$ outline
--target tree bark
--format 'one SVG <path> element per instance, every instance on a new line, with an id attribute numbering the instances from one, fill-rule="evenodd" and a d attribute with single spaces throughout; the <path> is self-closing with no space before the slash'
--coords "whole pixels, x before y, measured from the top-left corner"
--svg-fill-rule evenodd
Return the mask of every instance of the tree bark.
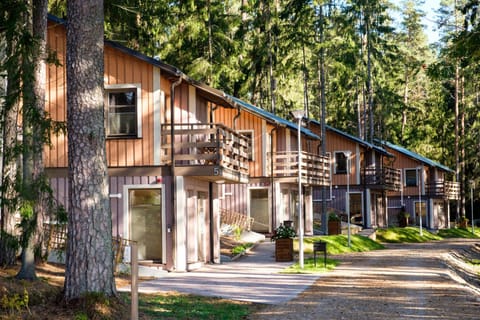
<path id="1" fill-rule="evenodd" d="M 18 35 L 16 32 L 17 24 L 20 19 L 20 11 L 15 6 L 14 10 L 10 10 L 6 16 L 4 33 L 6 45 L 5 58 L 6 56 L 5 67 L 8 81 L 7 84 L 5 100 L 1 109 L 2 119 L 2 166 L 1 193 L 0 246 L 0 266 L 11 265 L 15 264 L 16 255 L 15 240 L 16 233 L 15 226 L 17 222 L 15 216 L 17 205 L 16 201 L 18 194 L 15 186 L 17 178 L 18 168 L 15 152 L 18 136 L 17 128 L 20 104 L 19 100 L 20 94 L 20 56 L 18 52 Z"/>
<path id="2" fill-rule="evenodd" d="M 22 247 L 21 266 L 16 278 L 32 280 L 37 278 L 35 270 L 35 251 L 36 247 L 41 254 L 43 242 L 43 225 L 46 208 L 46 197 L 41 186 L 44 172 L 43 157 L 43 122 L 45 106 L 46 52 L 48 0 L 33 0 L 31 31 L 34 39 L 31 62 L 24 58 L 24 72 L 28 70 L 24 80 L 24 110 L 31 109 L 23 112 L 24 142 L 25 146 L 23 161 L 23 182 L 26 190 L 30 190 L 33 197 L 33 217 L 29 218 L 24 217 L 33 228 L 24 228 L 22 237 L 25 239 Z"/>
<path id="3" fill-rule="evenodd" d="M 112 225 L 108 194 L 108 183 L 105 142 L 103 92 L 104 62 L 103 1 L 93 0 L 72 0 L 67 3 L 67 58 L 66 62 L 67 76 L 67 113 L 69 197 L 67 254 L 64 297 L 67 301 L 80 298 L 87 292 L 99 292 L 112 297 L 116 292 L 113 271 Z"/>

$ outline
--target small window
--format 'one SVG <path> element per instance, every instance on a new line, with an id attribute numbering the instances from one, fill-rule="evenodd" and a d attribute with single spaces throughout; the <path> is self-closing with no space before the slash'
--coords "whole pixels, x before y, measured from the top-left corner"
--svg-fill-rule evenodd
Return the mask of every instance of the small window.
<path id="1" fill-rule="evenodd" d="M 252 130 L 238 130 L 238 132 L 244 136 L 245 136 L 250 139 L 250 147 L 248 151 L 249 156 L 248 160 L 250 161 L 254 161 L 255 160 L 254 157 L 254 131 Z"/>
<path id="2" fill-rule="evenodd" d="M 347 172 L 347 160 L 346 155 L 342 152 L 335 152 L 335 173 L 338 174 L 346 174 Z"/>
<path id="3" fill-rule="evenodd" d="M 405 169 L 405 186 L 416 186 L 418 185 L 417 178 L 417 169 Z"/>
<path id="4" fill-rule="evenodd" d="M 106 117 L 107 135 L 109 137 L 141 137 L 141 115 L 139 111 L 139 94 L 140 90 L 138 86 L 128 85 L 117 85 L 115 86 L 106 86 L 105 91 L 105 107 L 107 115 Z"/>

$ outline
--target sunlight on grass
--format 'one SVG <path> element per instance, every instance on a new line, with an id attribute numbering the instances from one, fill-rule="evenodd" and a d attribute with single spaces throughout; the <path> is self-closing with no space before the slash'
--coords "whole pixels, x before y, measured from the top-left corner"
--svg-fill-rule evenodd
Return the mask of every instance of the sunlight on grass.
<path id="1" fill-rule="evenodd" d="M 294 274 L 302 273 L 307 274 L 318 273 L 322 273 L 333 270 L 339 263 L 339 261 L 332 259 L 327 258 L 326 267 L 324 261 L 324 253 L 319 253 L 321 254 L 317 254 L 316 265 L 315 264 L 314 258 L 308 258 L 304 260 L 304 267 L 305 268 L 301 269 L 298 262 L 287 268 L 281 271 L 281 273 Z"/>
<path id="2" fill-rule="evenodd" d="M 418 227 L 407 227 L 405 228 L 398 228 L 378 229 L 376 232 L 377 241 L 391 243 L 417 243 L 430 241 L 435 240 L 440 240 L 443 238 L 441 236 L 433 234 L 424 229 L 422 231 L 422 236 L 420 236 L 420 231 Z"/>
<path id="3" fill-rule="evenodd" d="M 471 228 L 467 229 L 459 228 L 454 228 L 450 229 L 445 229 L 439 230 L 438 235 L 442 237 L 443 238 L 480 238 L 480 233 L 475 228 L 475 234 L 471 233 Z"/>
<path id="4" fill-rule="evenodd" d="M 139 311 L 143 314 L 153 319 L 165 318 L 172 319 L 244 319 L 250 312 L 251 303 L 232 301 L 218 298 L 169 293 L 170 294 L 140 294 L 139 299 Z M 125 300 L 129 300 L 128 295 L 124 295 Z"/>
<path id="5" fill-rule="evenodd" d="M 382 249 L 385 247 L 379 243 L 372 240 L 366 237 L 358 235 L 351 235 L 351 247 L 348 247 L 348 239 L 347 235 L 335 235 L 331 236 L 319 236 L 309 237 L 304 239 L 304 253 L 309 254 L 313 254 L 313 243 L 317 241 L 322 241 L 327 242 L 327 254 L 339 254 L 353 252 L 361 252 Z M 298 241 L 294 241 L 294 250 L 298 251 Z"/>

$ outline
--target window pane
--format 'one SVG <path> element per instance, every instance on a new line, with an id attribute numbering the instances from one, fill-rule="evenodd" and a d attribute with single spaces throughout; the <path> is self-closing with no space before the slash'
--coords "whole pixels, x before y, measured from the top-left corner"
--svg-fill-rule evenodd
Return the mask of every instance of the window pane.
<path id="1" fill-rule="evenodd" d="M 108 118 L 109 120 L 109 135 L 136 135 L 136 113 L 110 113 Z"/>
<path id="2" fill-rule="evenodd" d="M 128 91 L 124 92 L 110 92 L 109 95 L 109 104 L 110 106 L 117 105 L 135 105 L 135 100 L 136 100 L 134 91 Z"/>
<path id="3" fill-rule="evenodd" d="M 346 156 L 341 152 L 337 153 L 335 153 L 335 157 L 336 171 L 337 174 L 343 174 L 347 173 L 347 165 Z"/>
<path id="4" fill-rule="evenodd" d="M 405 185 L 408 186 L 416 186 L 417 184 L 417 172 L 414 168 L 413 170 L 405 170 Z"/>

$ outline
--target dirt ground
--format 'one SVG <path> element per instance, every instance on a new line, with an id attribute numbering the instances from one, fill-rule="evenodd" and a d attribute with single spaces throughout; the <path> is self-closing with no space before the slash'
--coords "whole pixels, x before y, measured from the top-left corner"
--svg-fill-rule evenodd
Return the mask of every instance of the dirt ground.
<path id="1" fill-rule="evenodd" d="M 474 274 L 468 269 L 459 273 L 454 271 L 460 267 L 457 262 L 452 262 L 452 257 L 462 255 L 466 252 L 476 253 L 471 248 L 476 241 L 462 239 L 418 244 L 395 244 L 387 245 L 387 249 L 362 253 L 345 255 L 334 257 L 342 262 L 334 271 L 321 276 L 315 284 L 296 298 L 281 306 L 268 306 L 251 315 L 250 319 L 367 319 L 371 320 L 400 319 L 480 319 L 480 290 L 467 284 L 464 279 L 472 281 L 478 286 L 478 273 Z M 463 278 L 458 276 L 463 273 Z"/>

